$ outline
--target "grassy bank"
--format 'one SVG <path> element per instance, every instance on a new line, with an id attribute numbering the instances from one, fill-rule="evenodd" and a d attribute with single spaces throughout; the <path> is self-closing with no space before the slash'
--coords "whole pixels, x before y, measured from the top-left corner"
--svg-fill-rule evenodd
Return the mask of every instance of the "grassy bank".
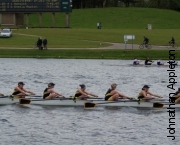
<path id="1" fill-rule="evenodd" d="M 179 26 L 180 20 L 180 13 L 175 11 L 167 10 L 156 9 L 142 8 L 105 8 L 101 9 L 84 9 L 74 10 L 70 15 L 70 26 L 73 28 L 69 29 L 53 28 L 54 29 L 46 28 L 40 28 L 18 29 L 13 30 L 13 37 L 8 39 L 0 38 L 0 57 L 11 57 L 38 58 L 90 58 L 97 59 L 101 58 L 106 59 L 132 59 L 136 57 L 140 59 L 144 59 L 147 55 L 153 59 L 168 59 L 168 51 L 166 47 L 164 51 L 160 50 L 136 50 L 130 51 L 118 50 L 120 49 L 124 49 L 124 45 L 116 45 L 117 50 L 103 50 L 98 48 L 113 45 L 110 43 L 124 43 L 124 35 L 128 35 L 132 34 L 136 36 L 135 37 L 134 44 L 141 44 L 143 40 L 143 36 L 149 37 L 151 45 L 161 45 L 165 46 L 170 40 L 173 35 L 177 45 L 180 44 L 180 24 Z M 38 37 L 47 38 L 48 40 L 48 48 L 73 48 L 68 50 L 64 49 L 60 50 L 51 50 L 45 51 L 33 50 L 33 47 Z M 56 27 L 64 26 L 65 22 L 65 18 L 64 14 L 56 13 Z M 30 14 L 30 26 L 34 27 L 38 26 L 38 14 Z M 51 25 L 51 14 L 43 14 L 43 26 L 47 27 Z M 96 23 L 101 21 L 103 26 L 101 30 L 96 29 Z M 152 24 L 153 30 L 147 30 L 146 28 L 148 24 Z M 86 50 L 85 48 L 93 48 L 97 48 L 97 50 Z M 177 52 L 176 58 L 180 59 L 179 51 L 175 51 Z M 25 49 L 21 50 L 17 48 L 32 48 L 32 49 Z M 79 48 L 84 48 L 83 50 L 76 50 Z M 128 43 L 132 43 L 129 40 Z M 8 48 L 14 48 L 9 50 Z"/>
<path id="2" fill-rule="evenodd" d="M 38 28 L 40 29 L 27 29 L 29 30 L 23 29 L 13 30 L 14 34 L 12 38 L 8 39 L 0 38 L 0 46 L 3 47 L 27 48 L 32 48 L 34 43 L 37 41 L 38 36 L 45 37 L 48 39 L 48 47 L 53 48 L 96 48 L 111 45 L 106 43 L 101 43 L 104 45 L 100 45 L 100 42 L 110 42 L 124 43 L 124 37 L 125 33 L 127 35 L 131 34 L 135 35 L 135 38 L 134 43 L 137 44 L 141 44 L 143 40 L 143 36 L 147 36 L 150 40 L 149 44 L 156 45 L 166 45 L 173 35 L 175 39 L 177 44 L 180 44 L 180 37 L 179 32 L 180 34 L 180 29 L 157 29 L 153 30 L 131 29 L 111 29 L 113 30 L 105 29 L 100 30 L 94 29 L 48 29 L 42 28 L 44 29 Z M 95 41 L 99 41 L 99 42 L 95 42 Z"/>
<path id="3" fill-rule="evenodd" d="M 166 45 L 173 35 L 174 36 L 177 44 L 180 44 L 180 35 L 178 35 L 180 32 L 180 13 L 175 11 L 158 9 L 146 8 L 102 8 L 97 9 L 82 9 L 74 10 L 70 15 L 70 19 L 71 29 L 63 29 L 59 28 L 51 29 L 40 28 L 36 29 L 21 29 L 13 30 L 13 37 L 9 39 L 4 39 L 0 38 L 0 47 L 28 48 L 32 48 L 38 37 L 46 37 L 48 40 L 48 47 L 53 48 L 97 48 L 111 45 L 107 43 L 101 43 L 104 45 L 100 45 L 100 42 L 111 42 L 124 43 L 124 35 L 132 34 L 136 37 L 134 41 L 135 44 L 140 44 L 143 40 L 143 36 L 147 36 L 149 38 L 152 45 Z M 45 13 L 43 16 L 43 27 L 51 26 L 51 14 Z M 65 22 L 64 18 L 64 14 L 60 13 L 56 13 L 56 26 L 62 26 Z M 30 26 L 38 26 L 38 14 L 30 14 Z M 96 24 L 100 20 L 102 23 L 103 29 L 97 31 Z M 148 24 L 152 24 L 153 30 L 147 30 L 146 28 Z"/>
<path id="4" fill-rule="evenodd" d="M 158 9 L 150 8 L 123 8 L 119 7 L 117 8 L 105 8 L 83 9 L 73 9 L 73 11 L 70 15 L 70 27 L 75 28 L 82 28 L 91 29 L 96 28 L 96 23 L 100 21 L 102 22 L 103 29 L 146 29 L 147 25 L 148 24 L 152 24 L 154 30 L 155 29 L 180 29 L 180 24 L 179 26 L 180 21 L 179 16 L 180 18 L 180 13 L 175 11 L 169 10 Z M 63 13 L 56 13 L 56 26 L 59 27 L 64 27 L 65 25 L 65 14 Z M 38 14 L 31 14 L 29 19 L 30 25 L 31 27 L 35 27 L 39 26 Z M 43 27 L 51 27 L 51 15 L 52 14 L 48 13 L 47 14 L 43 14 Z"/>
<path id="5" fill-rule="evenodd" d="M 169 52 L 164 50 L 117 50 L 119 49 L 111 50 L 82 50 L 78 49 L 74 50 L 72 49 L 52 50 L 44 50 L 42 51 L 38 50 L 22 49 L 24 50 L 16 49 L 2 49 L 0 55 L 0 57 L 5 58 L 54 58 L 61 59 L 59 58 L 84 59 L 90 59 L 88 58 L 97 59 L 134 59 L 134 57 L 137 57 L 139 59 L 146 59 L 144 58 L 149 57 L 152 59 L 157 59 L 162 58 L 160 59 L 168 60 L 169 58 Z M 180 60 L 180 51 L 175 51 L 176 53 L 176 59 Z"/>

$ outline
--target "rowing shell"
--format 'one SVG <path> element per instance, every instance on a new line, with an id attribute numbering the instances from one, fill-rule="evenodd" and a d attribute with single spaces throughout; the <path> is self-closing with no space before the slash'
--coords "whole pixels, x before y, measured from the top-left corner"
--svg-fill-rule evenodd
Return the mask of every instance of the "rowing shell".
<path id="1" fill-rule="evenodd" d="M 169 103 L 167 101 L 166 103 L 160 102 L 141 102 L 134 100 L 127 100 L 111 101 L 107 101 L 94 99 L 86 100 L 74 100 L 70 98 L 60 99 L 45 100 L 41 99 L 19 99 L 5 98 L 1 98 L 0 101 L 0 105 L 9 105 L 16 104 L 27 105 L 29 104 L 34 105 L 51 106 L 59 106 L 66 107 L 70 106 L 72 107 L 79 106 L 87 108 L 92 108 L 96 106 L 100 106 L 115 107 L 134 107 L 151 108 L 167 108 L 169 107 Z M 180 108 L 180 104 L 176 104 L 171 107 L 175 108 Z"/>
<path id="2" fill-rule="evenodd" d="M 162 65 L 150 64 L 152 65 L 139 64 L 140 65 L 129 64 L 130 66 L 139 67 L 168 67 L 170 65 Z M 177 64 L 177 66 L 178 66 L 178 65 Z"/>

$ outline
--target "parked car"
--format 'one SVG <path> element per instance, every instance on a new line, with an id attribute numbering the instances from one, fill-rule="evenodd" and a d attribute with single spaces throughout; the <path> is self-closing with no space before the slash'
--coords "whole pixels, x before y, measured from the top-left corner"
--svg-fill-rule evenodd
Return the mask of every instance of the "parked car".
<path id="1" fill-rule="evenodd" d="M 7 37 L 8 38 L 12 37 L 12 33 L 11 29 L 7 28 L 6 28 L 2 29 L 2 31 L 0 33 L 0 37 Z"/>

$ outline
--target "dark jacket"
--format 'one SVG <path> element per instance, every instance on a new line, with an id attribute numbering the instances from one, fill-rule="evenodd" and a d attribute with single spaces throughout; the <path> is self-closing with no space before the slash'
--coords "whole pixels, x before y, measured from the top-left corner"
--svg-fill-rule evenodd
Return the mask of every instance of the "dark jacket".
<path id="1" fill-rule="evenodd" d="M 42 39 L 38 39 L 37 46 L 41 46 L 42 44 Z"/>
<path id="2" fill-rule="evenodd" d="M 44 39 L 43 41 L 43 45 L 47 45 L 47 39 Z"/>

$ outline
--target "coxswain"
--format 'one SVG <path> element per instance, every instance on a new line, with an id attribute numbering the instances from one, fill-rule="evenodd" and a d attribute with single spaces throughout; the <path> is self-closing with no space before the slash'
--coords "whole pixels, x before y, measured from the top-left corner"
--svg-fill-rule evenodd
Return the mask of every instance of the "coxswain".
<path id="1" fill-rule="evenodd" d="M 150 65 L 155 61 L 150 60 L 148 56 L 145 61 L 145 65 Z"/>
<path id="2" fill-rule="evenodd" d="M 31 91 L 25 89 L 24 86 L 25 84 L 22 82 L 18 82 L 18 87 L 17 85 L 14 89 L 14 93 L 13 91 L 12 95 L 16 95 L 16 97 L 21 98 L 23 98 L 28 95 L 34 95 L 36 94 Z"/>
<path id="3" fill-rule="evenodd" d="M 118 84 L 114 83 L 112 84 L 111 85 L 111 86 L 108 90 L 105 95 L 105 101 L 118 101 L 119 98 L 126 99 L 133 99 L 131 97 L 125 96 L 125 95 L 121 93 L 116 90 L 117 85 Z"/>
<path id="4" fill-rule="evenodd" d="M 0 96 L 4 96 L 4 94 L 0 93 Z"/>
<path id="5" fill-rule="evenodd" d="M 138 96 L 138 99 L 152 99 L 156 97 L 161 98 L 163 97 L 158 95 L 157 95 L 150 92 L 149 93 L 149 88 L 151 88 L 147 85 L 144 85 L 141 91 Z"/>
<path id="6" fill-rule="evenodd" d="M 64 96 L 59 93 L 55 91 L 54 92 L 54 88 L 55 84 L 52 82 L 51 81 L 48 85 L 48 87 L 44 90 L 43 95 L 43 99 L 47 99 L 48 101 L 48 99 L 59 98 L 64 98 Z"/>
<path id="7" fill-rule="evenodd" d="M 140 61 L 136 58 L 134 58 L 133 65 L 139 65 Z"/>
<path id="8" fill-rule="evenodd" d="M 99 97 L 97 95 L 90 93 L 86 91 L 86 86 L 83 84 L 78 85 L 81 87 L 76 91 L 75 96 L 76 99 L 82 100 L 86 100 L 86 99 L 91 97 L 91 96 L 95 97 Z"/>
<path id="9" fill-rule="evenodd" d="M 178 65 L 178 61 L 173 60 L 169 60 L 169 64 L 174 65 Z"/>

